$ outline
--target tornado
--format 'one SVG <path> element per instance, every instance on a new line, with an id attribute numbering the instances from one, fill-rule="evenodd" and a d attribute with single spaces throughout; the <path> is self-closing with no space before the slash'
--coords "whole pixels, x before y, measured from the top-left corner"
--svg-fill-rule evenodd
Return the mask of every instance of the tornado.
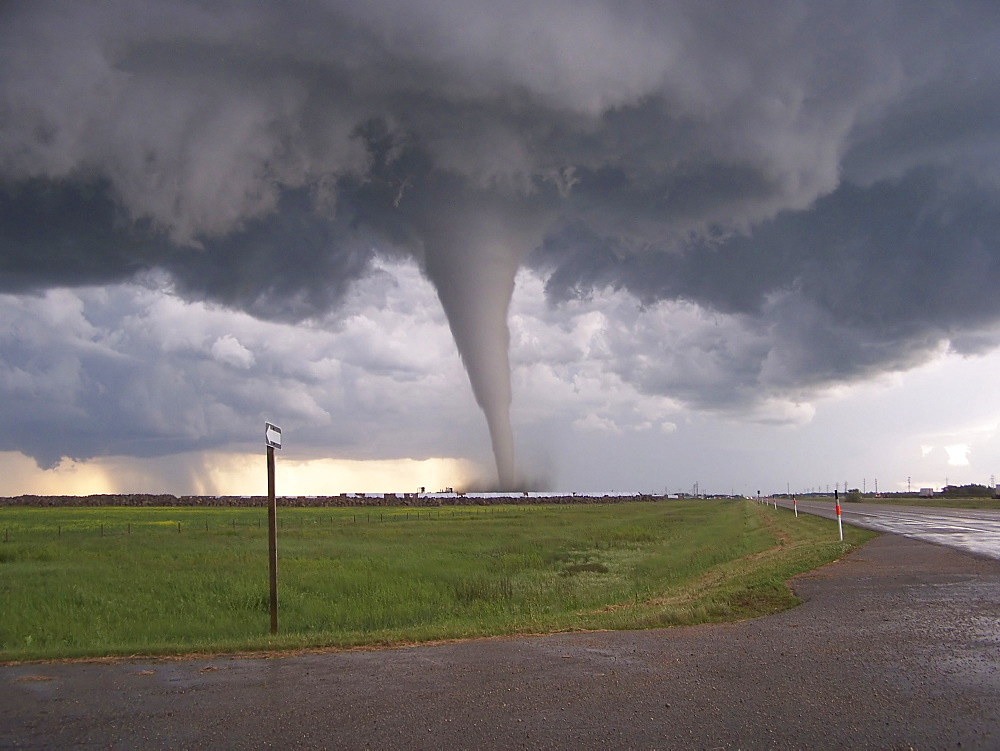
<path id="1" fill-rule="evenodd" d="M 476 399 L 486 418 L 496 465 L 498 490 L 515 489 L 518 480 L 510 412 L 512 398 L 509 347 L 508 311 L 520 262 L 528 252 L 540 242 L 543 233 L 540 219 L 512 201 L 489 199 L 479 195 L 453 198 L 446 212 L 433 212 L 422 225 L 424 270 L 436 289 Z"/>

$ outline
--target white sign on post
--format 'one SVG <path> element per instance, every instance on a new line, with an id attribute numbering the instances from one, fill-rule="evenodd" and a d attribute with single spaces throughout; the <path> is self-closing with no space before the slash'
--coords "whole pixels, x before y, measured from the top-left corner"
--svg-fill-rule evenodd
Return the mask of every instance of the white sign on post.
<path id="1" fill-rule="evenodd" d="M 268 536 L 269 558 L 270 600 L 271 634 L 278 634 L 277 565 L 275 476 L 275 462 L 274 449 L 281 449 L 281 429 L 277 426 L 265 421 L 265 440 L 267 448 L 268 498 Z"/>
<path id="2" fill-rule="evenodd" d="M 277 449 L 281 449 L 281 430 L 278 426 L 265 422 L 265 442 L 268 447 Z"/>

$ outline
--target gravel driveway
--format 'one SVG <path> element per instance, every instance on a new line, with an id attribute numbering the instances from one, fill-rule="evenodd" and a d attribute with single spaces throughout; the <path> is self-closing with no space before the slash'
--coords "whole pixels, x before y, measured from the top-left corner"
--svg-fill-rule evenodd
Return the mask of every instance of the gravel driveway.
<path id="1" fill-rule="evenodd" d="M 1000 748 L 1000 562 L 888 534 L 841 560 L 792 582 L 806 604 L 777 616 L 734 624 L 631 632 L 610 632 L 476 641 L 390 650 L 283 657 L 124 661 L 107 664 L 32 664 L 0 667 L 0 747 L 171 748 L 371 748 L 375 749 L 490 748 Z"/>

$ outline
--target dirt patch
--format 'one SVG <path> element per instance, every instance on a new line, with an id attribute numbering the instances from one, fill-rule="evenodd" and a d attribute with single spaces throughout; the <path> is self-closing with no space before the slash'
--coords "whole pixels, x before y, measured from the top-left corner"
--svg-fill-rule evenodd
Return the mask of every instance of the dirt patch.
<path id="1" fill-rule="evenodd" d="M 778 539 L 780 545 L 787 545 L 792 543 L 792 539 L 788 533 L 783 529 L 768 515 L 758 511 L 757 516 L 764 524 L 768 531 Z"/>

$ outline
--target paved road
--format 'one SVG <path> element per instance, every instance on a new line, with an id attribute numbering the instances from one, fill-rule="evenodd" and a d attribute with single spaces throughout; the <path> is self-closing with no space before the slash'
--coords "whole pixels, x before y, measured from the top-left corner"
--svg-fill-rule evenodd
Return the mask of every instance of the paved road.
<path id="1" fill-rule="evenodd" d="M 715 626 L 490 640 L 378 651 L 257 659 L 220 657 L 178 661 L 140 660 L 98 664 L 41 664 L 0 667 L 0 748 L 224 748 L 479 749 L 533 748 L 604 749 L 770 748 L 877 749 L 1000 748 L 1000 562 L 893 535 L 878 538 L 846 558 L 793 581 L 804 605 L 773 617 Z"/>
<path id="2" fill-rule="evenodd" d="M 873 504 L 857 504 L 841 503 L 843 522 L 878 531 L 902 535 L 1000 560 L 1000 510 L 947 509 Z M 799 511 L 835 519 L 835 505 L 833 501 L 798 501 Z M 792 508 L 792 502 L 779 499 L 777 503 L 779 507 Z"/>

